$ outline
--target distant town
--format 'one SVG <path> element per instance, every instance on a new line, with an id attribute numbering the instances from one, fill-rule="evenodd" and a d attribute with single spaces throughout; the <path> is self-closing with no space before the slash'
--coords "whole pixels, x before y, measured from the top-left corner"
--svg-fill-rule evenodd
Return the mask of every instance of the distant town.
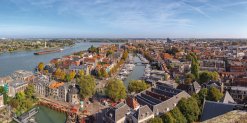
<path id="1" fill-rule="evenodd" d="M 68 123 L 192 123 L 196 122 L 209 123 L 247 123 L 247 39 L 172 39 L 168 38 L 150 39 L 141 38 L 139 39 L 28 39 L 0 39 L 0 53 L 16 52 L 24 50 L 39 50 L 41 55 L 51 54 L 54 53 L 51 49 L 62 48 L 68 46 L 76 45 L 79 42 L 109 42 L 96 47 L 93 43 L 87 50 L 83 50 L 57 58 L 54 58 L 48 63 L 41 61 L 37 64 L 33 71 L 22 70 L 18 70 L 7 76 L 0 77 L 0 123 L 7 123 L 11 122 L 24 123 L 37 123 L 35 115 L 40 112 L 40 107 L 44 107 L 66 115 L 65 122 Z"/>

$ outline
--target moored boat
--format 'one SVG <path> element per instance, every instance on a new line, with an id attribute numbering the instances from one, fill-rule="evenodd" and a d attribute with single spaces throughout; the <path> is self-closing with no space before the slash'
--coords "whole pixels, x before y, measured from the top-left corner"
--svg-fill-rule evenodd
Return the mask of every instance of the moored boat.
<path id="1" fill-rule="evenodd" d="M 35 52 L 34 55 L 40 55 L 52 53 L 59 52 L 63 51 L 63 49 L 53 49 L 49 50 L 46 50 L 38 52 Z"/>

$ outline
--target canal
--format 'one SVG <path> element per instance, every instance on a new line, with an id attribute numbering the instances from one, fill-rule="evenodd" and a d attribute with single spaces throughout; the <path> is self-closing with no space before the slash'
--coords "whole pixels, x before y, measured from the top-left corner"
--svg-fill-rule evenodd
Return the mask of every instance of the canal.
<path id="1" fill-rule="evenodd" d="M 137 63 L 139 64 L 136 64 L 133 70 L 124 81 L 125 86 L 128 87 L 129 82 L 132 80 L 138 80 L 143 76 L 145 68 L 145 65 L 141 64 Z M 138 56 L 134 55 L 134 63 L 141 62 L 140 58 Z M 132 55 L 131 53 L 130 55 Z"/>

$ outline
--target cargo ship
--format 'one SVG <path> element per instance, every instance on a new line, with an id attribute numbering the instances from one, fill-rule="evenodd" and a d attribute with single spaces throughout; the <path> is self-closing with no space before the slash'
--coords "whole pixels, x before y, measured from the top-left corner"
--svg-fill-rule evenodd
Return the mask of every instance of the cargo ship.
<path id="1" fill-rule="evenodd" d="M 35 52 L 34 55 L 41 55 L 48 54 L 52 53 L 59 52 L 63 51 L 63 49 L 52 49 L 50 50 L 46 50 L 38 52 Z"/>

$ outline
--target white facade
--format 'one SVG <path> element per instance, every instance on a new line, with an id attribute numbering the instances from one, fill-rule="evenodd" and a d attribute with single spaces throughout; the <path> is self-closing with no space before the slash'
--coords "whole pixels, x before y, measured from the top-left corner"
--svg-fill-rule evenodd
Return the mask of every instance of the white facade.
<path id="1" fill-rule="evenodd" d="M 0 95 L 0 108 L 4 106 L 4 99 L 3 95 Z"/>

